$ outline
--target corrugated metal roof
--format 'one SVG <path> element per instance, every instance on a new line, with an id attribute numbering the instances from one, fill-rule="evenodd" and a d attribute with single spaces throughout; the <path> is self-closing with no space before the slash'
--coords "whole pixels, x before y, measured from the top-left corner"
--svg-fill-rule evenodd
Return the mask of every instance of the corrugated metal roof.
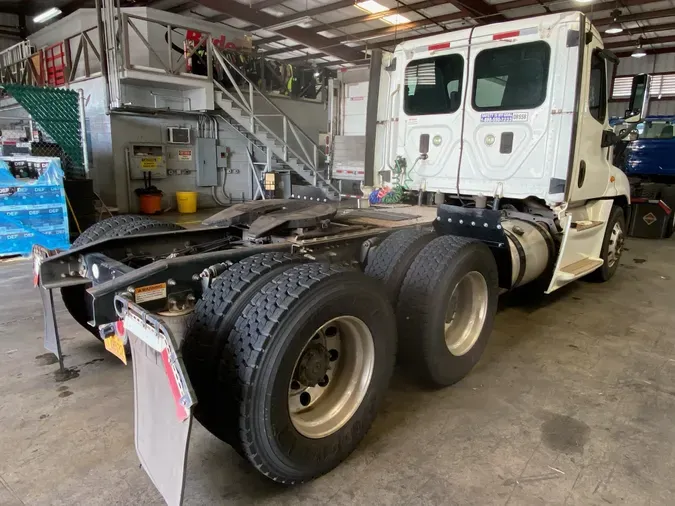
<path id="1" fill-rule="evenodd" d="M 304 11 L 334 4 L 338 8 L 313 15 L 311 21 L 297 24 L 311 32 L 327 38 L 338 38 L 346 45 L 359 49 L 391 42 L 385 49 L 392 49 L 399 39 L 438 33 L 443 29 L 453 30 L 498 19 L 495 15 L 488 17 L 472 16 L 461 0 L 376 0 L 379 4 L 389 8 L 387 15 L 400 14 L 413 24 L 403 23 L 399 30 L 380 15 L 371 16 L 367 20 L 368 13 L 352 5 L 345 7 L 343 2 L 336 0 L 279 0 L 278 4 L 266 7 L 263 11 L 282 20 L 288 16 L 301 16 Z M 626 31 L 619 37 L 607 37 L 615 49 L 629 49 L 635 45 L 638 37 L 644 37 L 646 48 L 675 47 L 675 42 L 658 42 L 662 37 L 675 37 L 675 29 L 660 29 L 659 25 L 675 24 L 675 0 L 622 0 L 618 1 L 602 0 L 581 4 L 574 0 L 474 0 L 470 5 L 486 4 L 483 12 L 497 11 L 502 19 L 520 18 L 567 10 L 584 10 L 592 21 L 601 21 L 600 28 L 609 24 L 614 9 L 618 7 L 621 12 L 621 21 Z M 262 50 L 279 50 L 286 46 L 294 49 L 287 52 L 275 54 L 275 58 L 297 58 L 306 53 L 298 52 L 299 42 L 288 39 L 260 46 Z M 278 35 L 270 31 L 250 26 L 246 22 L 221 16 L 225 23 L 236 28 L 247 28 L 252 31 L 255 39 L 275 39 Z M 189 9 L 198 15 L 206 17 L 219 16 L 219 12 L 198 5 Z M 248 0 L 236 0 L 240 3 L 253 8 L 262 1 L 269 5 L 269 0 L 252 1 Z M 392 32 L 371 34 L 376 31 L 392 27 Z M 434 24 L 434 18 L 447 17 Z M 631 16 L 642 18 L 637 21 L 631 21 Z M 650 18 L 649 13 L 659 13 Z"/>

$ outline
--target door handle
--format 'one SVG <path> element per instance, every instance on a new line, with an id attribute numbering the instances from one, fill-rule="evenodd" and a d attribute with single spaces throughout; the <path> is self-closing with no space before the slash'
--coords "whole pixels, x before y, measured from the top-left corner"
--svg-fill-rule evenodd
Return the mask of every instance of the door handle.
<path id="1" fill-rule="evenodd" d="M 578 188 L 582 187 L 584 183 L 586 174 L 586 164 L 584 160 L 581 160 L 579 169 L 578 180 Z"/>

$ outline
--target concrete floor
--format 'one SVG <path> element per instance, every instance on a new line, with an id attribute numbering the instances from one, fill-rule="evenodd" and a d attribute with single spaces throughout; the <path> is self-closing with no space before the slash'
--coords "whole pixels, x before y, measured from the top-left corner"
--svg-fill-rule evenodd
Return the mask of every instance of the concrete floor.
<path id="1" fill-rule="evenodd" d="M 259 476 L 231 449 L 196 424 L 188 466 L 186 504 L 270 505 L 284 504 L 379 505 L 384 504 L 503 505 L 576 504 L 675 505 L 675 314 L 672 310 L 675 293 L 675 241 L 630 241 L 617 276 L 605 286 L 579 282 L 533 305 L 512 297 L 504 298 L 487 353 L 473 373 L 454 388 L 426 392 L 397 372 L 380 416 L 361 447 L 335 471 L 313 483 L 293 488 L 280 487 Z M 58 306 L 67 364 L 76 368 L 78 376 L 61 383 L 55 375 L 57 367 L 42 348 L 42 318 L 39 297 L 32 287 L 29 261 L 0 263 L 0 505 L 151 505 L 163 503 L 139 465 L 133 445 L 132 369 L 123 366 Z"/>

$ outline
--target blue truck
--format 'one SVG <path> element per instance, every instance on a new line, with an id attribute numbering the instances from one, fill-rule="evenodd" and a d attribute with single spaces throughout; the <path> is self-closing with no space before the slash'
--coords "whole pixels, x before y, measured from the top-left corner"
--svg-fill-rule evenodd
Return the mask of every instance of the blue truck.
<path id="1" fill-rule="evenodd" d="M 621 120 L 614 123 L 615 131 L 622 137 L 627 133 L 625 140 L 614 150 L 614 164 L 623 169 L 629 178 L 631 186 L 631 198 L 633 205 L 633 216 L 629 228 L 631 235 L 642 237 L 671 237 L 675 229 L 675 116 L 648 116 L 633 130 L 628 133 L 629 127 Z"/>

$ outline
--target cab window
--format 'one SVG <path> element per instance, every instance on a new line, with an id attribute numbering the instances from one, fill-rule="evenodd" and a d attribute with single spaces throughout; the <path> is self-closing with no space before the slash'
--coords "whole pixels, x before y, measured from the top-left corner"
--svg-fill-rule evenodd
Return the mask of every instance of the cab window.
<path id="1" fill-rule="evenodd" d="M 599 56 L 599 51 L 593 53 L 591 61 L 591 70 L 589 96 L 589 112 L 600 123 L 604 124 L 607 113 L 607 96 L 606 61 Z"/>
<path id="2" fill-rule="evenodd" d="M 550 47 L 545 41 L 533 42 L 483 50 L 477 56 L 475 61 L 473 91 L 473 108 L 479 111 L 490 111 L 532 109 L 541 105 L 546 98 L 550 56 Z"/>
<path id="3" fill-rule="evenodd" d="M 459 55 L 454 54 L 431 58 L 415 60 L 408 64 L 405 71 L 404 98 L 403 102 L 404 110 L 407 115 L 422 115 L 445 114 L 456 112 L 460 108 L 462 90 L 464 66 L 464 58 Z"/>

